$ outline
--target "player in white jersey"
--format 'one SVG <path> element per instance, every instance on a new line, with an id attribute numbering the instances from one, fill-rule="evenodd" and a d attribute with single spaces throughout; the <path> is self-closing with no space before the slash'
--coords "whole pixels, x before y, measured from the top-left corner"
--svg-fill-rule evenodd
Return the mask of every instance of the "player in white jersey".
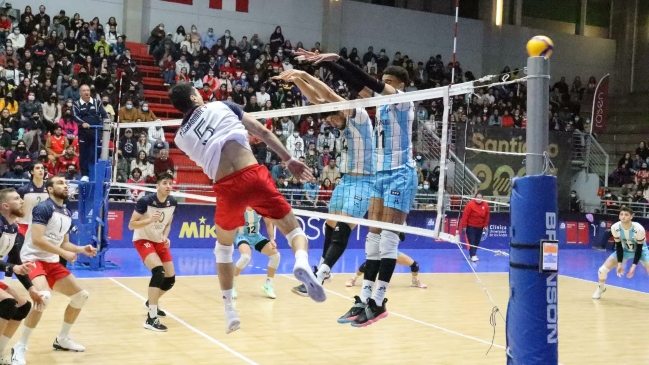
<path id="1" fill-rule="evenodd" d="M 9 261 L 4 262 L 5 257 L 9 258 L 9 253 L 13 251 L 19 251 L 19 247 L 15 245 L 18 229 L 16 219 L 25 215 L 23 200 L 14 188 L 0 190 L 0 269 L 16 275 L 18 279 L 28 292 L 36 307 L 43 304 L 28 275 L 34 263 L 26 262 L 22 264 Z M 7 346 L 22 321 L 28 314 L 32 306 L 30 302 L 4 283 L 0 282 L 0 364 L 11 364 L 11 357 L 3 357 Z"/>
<path id="2" fill-rule="evenodd" d="M 34 208 L 32 214 L 32 223 L 27 232 L 21 252 L 21 258 L 23 262 L 33 262 L 34 266 L 29 274 L 34 286 L 39 293 L 43 301 L 43 305 L 38 308 L 32 308 L 24 322 L 21 338 L 14 346 L 12 350 L 12 364 L 26 364 L 25 356 L 28 348 L 28 341 L 42 314 L 51 299 L 51 289 L 71 298 L 65 311 L 63 324 L 60 331 L 53 344 L 54 350 L 60 350 L 81 352 L 85 351 L 85 347 L 74 342 L 69 335 L 70 330 L 88 299 L 89 293 L 80 286 L 76 278 L 59 261 L 61 256 L 69 262 L 75 262 L 78 253 L 92 257 L 96 255 L 97 250 L 90 245 L 78 246 L 69 241 L 69 232 L 72 221 L 71 214 L 63 202 L 68 198 L 67 182 L 63 176 L 56 176 L 47 180 L 45 185 L 49 195 L 47 200 L 37 204 Z"/>
<path id="3" fill-rule="evenodd" d="M 292 175 L 300 179 L 309 180 L 313 177 L 308 167 L 300 161 L 293 159 L 280 140 L 248 113 L 244 113 L 236 104 L 229 102 L 214 102 L 205 104 L 200 94 L 190 83 L 174 85 L 169 94 L 174 107 L 185 115 L 174 139 L 176 146 L 191 158 L 214 182 L 214 190 L 217 202 L 215 217 L 215 223 L 218 240 L 215 248 L 218 276 L 226 309 L 226 334 L 240 328 L 240 320 L 232 302 L 232 295 L 234 268 L 232 257 L 234 249 L 233 244 L 238 228 L 245 224 L 243 212 L 249 207 L 270 220 L 284 234 L 295 255 L 296 260 L 293 272 L 296 277 L 307 286 L 309 296 L 316 302 L 326 301 L 326 293 L 309 267 L 307 238 L 286 200 L 277 189 L 267 168 L 259 164 L 252 152 L 248 140 L 248 132 L 258 137 L 285 162 Z"/>
<path id="4" fill-rule="evenodd" d="M 170 241 L 168 237 L 177 202 L 175 198 L 171 196 L 173 180 L 173 176 L 165 172 L 157 176 L 156 187 L 157 192 L 146 195 L 138 200 L 134 211 L 129 222 L 129 229 L 133 230 L 133 243 L 146 267 L 151 271 L 152 276 L 148 286 L 148 298 L 145 305 L 148 309 L 148 315 L 143 327 L 150 330 L 161 332 L 167 331 L 167 327 L 160 323 L 158 316 L 163 317 L 167 314 L 158 307 L 159 298 L 172 288 L 175 282 L 175 270 L 170 250 Z"/>
<path id="5" fill-rule="evenodd" d="M 269 219 L 264 218 L 268 238 L 264 237 L 260 232 L 260 225 L 261 217 L 251 208 L 249 207 L 244 213 L 245 219 L 245 225 L 239 229 L 238 233 L 235 239 L 235 245 L 238 249 L 240 254 L 240 259 L 236 262 L 234 276 L 238 277 L 251 260 L 251 248 L 269 257 L 267 269 L 267 277 L 265 282 L 261 288 L 268 297 L 272 299 L 277 299 L 272 281 L 279 265 L 281 256 L 276 247 L 274 227 Z M 235 287 L 233 287 L 233 299 L 237 296 Z"/>
<path id="6" fill-rule="evenodd" d="M 367 212 L 372 188 L 376 171 L 376 154 L 373 128 L 371 120 L 365 108 L 357 108 L 349 110 L 335 111 L 324 116 L 328 123 L 341 131 L 341 158 L 340 171 L 345 174 L 334 190 L 329 205 L 329 213 L 339 215 L 363 218 Z M 356 225 L 327 219 L 325 227 L 325 236 L 323 254 L 319 265 L 316 269 L 318 281 L 322 282 L 330 276 L 331 269 L 343 254 L 347 246 L 349 238 Z M 289 70 L 274 78 L 295 83 L 307 99 L 314 104 L 338 102 L 345 100 L 321 81 L 305 72 L 297 70 Z M 306 295 L 306 288 L 301 285 L 293 288 L 293 292 L 300 295 Z"/>
<path id="7" fill-rule="evenodd" d="M 649 274 L 649 250 L 646 245 L 646 235 L 644 227 L 639 223 L 632 221 L 634 213 L 628 206 L 621 206 L 619 216 L 620 221 L 612 225 L 611 232 L 615 242 L 615 252 L 610 255 L 598 271 L 599 284 L 592 298 L 598 300 L 606 290 L 605 282 L 609 271 L 613 269 L 617 263 L 617 268 L 616 272 L 618 276 L 624 275 L 624 268 L 623 263 L 631 258 L 633 262 L 626 277 L 631 279 L 634 275 L 638 262 L 640 262 Z"/>
<path id="8" fill-rule="evenodd" d="M 414 106 L 411 101 L 379 106 L 377 110 L 377 121 L 375 129 L 376 147 L 378 155 L 376 181 L 372 190 L 369 208 L 369 219 L 394 224 L 404 224 L 415 197 L 417 186 L 417 177 L 412 154 L 412 130 L 414 118 Z M 340 318 L 353 319 L 351 326 L 362 327 L 372 324 L 388 315 L 385 294 L 396 265 L 400 239 L 398 233 L 371 227 L 366 240 L 366 269 L 360 296 L 356 298 L 354 306 Z M 299 49 L 296 54 L 329 69 L 360 95 L 372 93 L 390 95 L 402 93 L 409 80 L 407 70 L 398 66 L 390 66 L 383 71 L 382 82 L 376 79 L 355 65 L 336 54 L 317 54 Z M 376 291 L 372 292 L 376 280 Z"/>

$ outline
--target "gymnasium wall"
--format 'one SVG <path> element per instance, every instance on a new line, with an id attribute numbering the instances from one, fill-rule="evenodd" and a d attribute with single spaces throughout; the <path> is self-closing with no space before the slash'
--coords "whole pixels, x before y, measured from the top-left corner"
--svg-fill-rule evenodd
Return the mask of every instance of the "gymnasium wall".
<path id="1" fill-rule="evenodd" d="M 33 13 L 38 13 L 38 7 L 43 4 L 46 8 L 46 13 L 52 18 L 59 14 L 60 10 L 65 10 L 68 17 L 72 18 L 75 13 L 79 13 L 84 20 L 91 21 L 96 15 L 100 20 L 104 26 L 107 22 L 109 17 L 114 16 L 119 26 L 123 23 L 123 6 L 124 0 L 42 0 L 32 1 L 28 0 L 26 1 L 11 1 L 13 7 L 19 9 L 22 15 L 25 5 L 31 5 Z"/>

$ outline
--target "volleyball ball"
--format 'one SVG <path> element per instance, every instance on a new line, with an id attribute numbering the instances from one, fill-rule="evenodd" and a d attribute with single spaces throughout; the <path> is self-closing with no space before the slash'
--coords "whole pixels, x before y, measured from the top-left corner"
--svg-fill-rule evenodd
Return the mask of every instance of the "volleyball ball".
<path id="1" fill-rule="evenodd" d="M 554 50 L 554 46 L 553 42 L 550 38 L 545 36 L 540 35 L 534 37 L 528 41 L 526 48 L 529 56 L 532 57 L 542 56 L 546 58 L 550 58 Z"/>

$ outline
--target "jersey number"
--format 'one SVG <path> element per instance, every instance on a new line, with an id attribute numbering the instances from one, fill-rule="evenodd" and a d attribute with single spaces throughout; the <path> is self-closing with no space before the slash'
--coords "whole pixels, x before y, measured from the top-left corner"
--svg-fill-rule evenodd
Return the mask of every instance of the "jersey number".
<path id="1" fill-rule="evenodd" d="M 256 231 L 256 227 L 253 225 L 252 225 L 248 227 L 248 233 L 250 234 L 254 234 L 258 233 Z"/>
<path id="2" fill-rule="evenodd" d="M 195 134 L 199 137 L 198 138 L 202 140 L 202 145 L 206 145 L 209 138 L 214 134 L 215 130 L 213 127 L 205 126 L 206 122 L 207 123 L 205 119 L 202 119 L 196 126 L 194 129 Z"/>
<path id="3" fill-rule="evenodd" d="M 381 149 L 385 147 L 385 133 L 382 129 L 381 131 L 377 130 L 376 133 L 376 147 L 377 149 Z"/>

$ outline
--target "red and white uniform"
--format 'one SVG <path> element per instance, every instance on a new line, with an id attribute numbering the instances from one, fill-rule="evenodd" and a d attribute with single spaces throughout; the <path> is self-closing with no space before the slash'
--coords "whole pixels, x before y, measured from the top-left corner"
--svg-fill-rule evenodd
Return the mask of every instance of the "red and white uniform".
<path id="1" fill-rule="evenodd" d="M 135 211 L 140 214 L 145 218 L 149 218 L 158 212 L 162 213 L 159 221 L 138 229 L 134 229 L 133 240 L 134 245 L 143 260 L 151 253 L 157 253 L 162 262 L 168 262 L 173 260 L 169 249 L 165 245 L 164 231 L 171 220 L 174 214 L 177 202 L 171 195 L 163 202 L 158 201 L 157 194 L 153 193 L 144 196 L 137 201 Z"/>
<path id="2" fill-rule="evenodd" d="M 41 187 L 36 186 L 33 181 L 31 181 L 16 189 L 20 196 L 24 201 L 24 208 L 25 216 L 16 220 L 19 229 L 18 233 L 25 235 L 29 226 L 32 221 L 32 210 L 37 204 L 48 199 L 49 198 L 44 181 Z"/>
<path id="3" fill-rule="evenodd" d="M 212 179 L 216 176 L 220 162 L 222 147 L 229 141 L 235 141 L 250 151 L 248 133 L 241 121 L 243 117 L 243 112 L 235 103 L 218 101 L 210 103 L 196 108 L 186 116 L 174 139 L 175 144 L 199 166 L 203 169 L 204 173 Z M 251 165 L 221 179 L 213 185 L 217 201 L 215 217 L 215 223 L 225 230 L 234 230 L 244 225 L 244 212 L 249 205 L 262 216 L 274 219 L 280 219 L 286 216 L 291 210 L 290 206 L 282 195 L 278 192 L 267 168 L 261 165 Z"/>

